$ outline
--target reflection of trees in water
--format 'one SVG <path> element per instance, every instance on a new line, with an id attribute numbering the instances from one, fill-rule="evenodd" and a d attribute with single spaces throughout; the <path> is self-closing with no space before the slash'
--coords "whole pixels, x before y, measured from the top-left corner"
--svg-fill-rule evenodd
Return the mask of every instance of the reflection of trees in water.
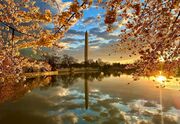
<path id="1" fill-rule="evenodd" d="M 62 83 L 63 87 L 65 88 L 69 87 L 69 86 L 74 84 L 77 80 L 78 79 L 77 75 L 75 75 L 69 74 L 71 75 L 67 75 L 57 76 L 59 82 Z"/>
<path id="2" fill-rule="evenodd" d="M 67 75 L 61 75 L 53 77 L 53 82 L 54 80 L 53 84 L 57 85 L 55 86 L 59 85 L 63 85 L 64 88 L 66 88 L 72 85 L 76 82 L 78 82 L 78 79 L 84 80 L 84 73 L 72 74 L 74 73 Z M 101 81 L 104 77 L 100 72 L 96 72 L 98 73 L 86 73 L 86 79 L 91 82 L 95 80 Z"/>
<path id="3" fill-rule="evenodd" d="M 104 71 L 104 77 L 110 77 L 112 73 L 110 71 L 106 71 L 105 73 Z"/>
<path id="4" fill-rule="evenodd" d="M 71 74 L 64 75 L 52 76 L 52 81 L 51 86 L 57 86 L 61 85 L 65 88 L 66 88 L 72 85 L 76 82 L 78 82 L 78 79 L 84 80 L 84 77 L 85 73 L 69 73 Z M 115 77 L 120 77 L 121 73 L 117 71 L 111 72 L 112 71 L 109 71 L 105 72 L 87 72 L 86 75 L 86 79 L 90 82 L 92 82 L 96 80 L 98 81 L 102 81 L 103 79 L 111 76 L 112 74 Z"/>
<path id="5" fill-rule="evenodd" d="M 28 79 L 25 81 L 17 83 L 16 82 L 12 80 L 8 80 L 8 83 L 6 80 L 6 83 L 1 83 L 0 86 L 0 103 L 2 103 L 8 101 L 13 101 L 19 98 L 24 96 L 25 94 L 29 92 L 33 89 L 39 87 L 43 87 L 49 85 L 51 81 L 51 77 L 44 77 L 42 78 L 36 78 Z"/>
<path id="6" fill-rule="evenodd" d="M 84 80 L 84 73 L 78 73 L 76 74 L 72 73 L 68 75 L 66 75 L 50 76 L 46 77 L 42 77 L 27 79 L 27 80 L 23 82 L 15 83 L 16 82 L 12 80 L 10 81 L 6 81 L 6 83 L 1 83 L 0 86 L 0 103 L 2 103 L 6 101 L 12 101 L 17 99 L 23 96 L 30 91 L 35 88 L 39 88 L 43 90 L 45 90 L 51 87 L 62 85 L 65 89 L 66 88 L 72 85 L 77 82 L 78 82 L 78 79 Z M 105 73 L 99 72 L 87 72 L 86 75 L 87 81 L 92 82 L 96 80 L 101 81 L 105 78 L 108 77 L 112 76 L 110 75 L 116 76 L 120 76 L 120 73 L 116 72 L 103 72 Z"/>
<path id="7" fill-rule="evenodd" d="M 65 88 L 69 87 L 69 86 L 74 84 L 74 82 L 76 82 L 79 77 L 79 75 L 76 75 L 70 74 L 68 75 L 58 75 L 50 77 L 52 78 L 50 85 L 49 84 L 49 88 L 51 86 L 55 87 L 61 85 L 63 85 L 61 86 Z"/>

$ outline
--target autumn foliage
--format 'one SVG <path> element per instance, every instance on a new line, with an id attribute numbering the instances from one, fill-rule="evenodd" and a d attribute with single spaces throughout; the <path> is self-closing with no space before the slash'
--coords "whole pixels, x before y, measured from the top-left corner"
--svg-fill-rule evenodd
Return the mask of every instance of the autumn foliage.
<path id="1" fill-rule="evenodd" d="M 23 61 L 29 61 L 19 56 L 19 49 L 31 47 L 34 49 L 41 47 L 45 47 L 60 46 L 57 41 L 63 37 L 66 31 L 80 19 L 83 15 L 83 11 L 94 4 L 105 9 L 106 9 L 105 17 L 104 21 L 107 26 L 107 31 L 113 31 L 113 25 L 117 24 L 123 27 L 120 33 L 119 41 L 116 45 L 118 50 L 124 49 L 124 44 L 128 45 L 127 50 L 131 51 L 130 57 L 134 55 L 140 55 L 140 61 L 133 66 L 139 67 L 139 72 L 149 75 L 153 73 L 151 72 L 159 67 L 159 58 L 163 59 L 163 69 L 169 72 L 175 72 L 176 68 L 179 68 L 180 62 L 179 56 L 180 52 L 180 29 L 179 31 L 180 22 L 179 18 L 180 14 L 180 5 L 179 0 L 143 0 L 145 1 L 137 0 L 109 0 L 105 2 L 101 0 L 96 1 L 90 0 L 84 0 L 80 1 L 74 0 L 64 11 L 60 10 L 61 5 L 57 4 L 57 0 L 44 0 L 38 1 L 45 4 L 41 7 L 37 0 L 1 0 L 0 3 L 0 51 L 0 76 L 5 75 L 9 73 L 14 74 L 17 72 L 21 72 L 21 65 L 23 65 Z M 117 19 L 121 17 L 121 20 Z"/>
<path id="2" fill-rule="evenodd" d="M 14 75 L 19 74 L 20 70 L 22 70 L 22 65 L 26 64 L 19 58 L 28 61 L 28 60 L 24 58 L 19 56 L 19 49 L 27 48 L 32 47 L 30 48 L 36 49 L 40 47 L 51 47 L 53 46 L 62 48 L 62 46 L 58 44 L 57 40 L 61 39 L 66 31 L 82 16 L 82 7 L 84 10 L 87 6 L 85 2 L 81 4 L 76 1 L 70 5 L 66 11 L 60 11 L 59 9 L 60 7 L 55 0 L 49 0 L 51 1 L 44 0 L 39 2 L 46 4 L 43 6 L 38 5 L 38 1 L 34 0 L 19 0 L 18 2 L 15 0 L 4 0 L 0 2 L 0 35 L 1 33 L 0 40 L 0 47 L 1 51 L 0 55 L 1 59 L 0 64 L 0 71 L 1 77 L 7 76 L 10 74 Z M 53 25 L 53 28 L 51 29 L 48 28 L 49 25 Z M 17 72 L 18 69 L 18 73 Z"/>
<path id="3" fill-rule="evenodd" d="M 118 16 L 122 17 L 127 22 L 123 24 L 124 28 L 120 31 L 120 41 L 116 44 L 117 50 L 123 50 L 126 45 L 126 51 L 130 51 L 130 57 L 140 55 L 140 61 L 134 64 L 133 67 L 135 66 L 139 68 L 138 71 L 140 73 L 136 73 L 136 75 L 152 75 L 156 70 L 164 71 L 170 75 L 174 74 L 180 66 L 180 29 L 179 31 L 180 21 L 179 17 L 180 15 L 180 2 L 177 0 L 146 0 L 142 2 L 138 0 L 129 1 L 127 0 L 123 2 L 119 1 L 116 5 L 115 1 L 111 0 L 111 11 L 115 11 L 120 12 Z M 110 19 L 109 21 L 104 21 L 109 25 L 113 26 L 114 20 Z M 160 63 L 163 63 L 163 67 L 160 66 Z M 106 19 L 109 19 L 108 15 Z M 108 10 L 109 12 L 109 7 Z"/>

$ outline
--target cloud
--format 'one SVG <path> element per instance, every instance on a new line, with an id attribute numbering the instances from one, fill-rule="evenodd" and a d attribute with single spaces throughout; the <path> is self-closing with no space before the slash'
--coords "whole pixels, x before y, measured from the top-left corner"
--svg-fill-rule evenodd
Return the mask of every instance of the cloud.
<path id="1" fill-rule="evenodd" d="M 98 49 L 100 47 L 98 46 L 90 46 L 90 48 L 94 49 Z"/>
<path id="2" fill-rule="evenodd" d="M 75 43 L 84 41 L 84 39 L 71 38 L 69 37 L 67 38 L 65 38 L 61 40 L 62 42 L 71 43 Z"/>
<path id="3" fill-rule="evenodd" d="M 89 30 L 89 45 L 95 45 L 95 44 L 100 46 L 105 43 L 106 44 L 110 42 L 118 41 L 117 40 L 118 36 L 107 33 L 106 31 L 100 32 L 101 31 L 100 29 L 96 27 L 97 28 L 93 28 Z M 72 30 L 70 30 L 66 33 L 65 38 L 62 38 L 64 39 L 60 41 L 67 42 L 72 44 L 76 43 L 79 44 L 77 43 L 82 43 L 84 42 L 84 38 L 85 32 L 83 31 L 79 31 L 71 29 Z"/>
<path id="4" fill-rule="evenodd" d="M 60 13 L 64 11 L 62 10 L 64 10 L 70 6 L 71 4 L 71 2 L 62 2 L 62 0 L 53 0 L 55 1 L 55 5 L 56 5 Z"/>
<path id="5" fill-rule="evenodd" d="M 112 60 L 117 61 L 116 62 L 120 60 L 120 56 L 122 55 L 115 54 L 117 55 L 112 55 L 113 51 L 114 52 L 112 47 L 109 47 L 113 44 L 118 41 L 119 41 L 120 37 L 118 35 L 118 31 L 116 32 L 111 32 L 113 33 L 106 32 L 106 26 L 104 23 L 104 14 L 101 14 L 101 19 L 99 20 L 89 12 L 85 14 L 89 14 L 82 19 L 66 33 L 64 38 L 60 41 L 69 43 L 70 48 L 68 52 L 68 50 L 64 50 L 62 54 L 64 53 L 72 55 L 75 57 L 77 57 L 77 59 L 82 60 L 83 56 L 84 43 L 84 39 L 85 31 L 88 30 L 89 34 L 89 48 L 90 55 L 89 57 L 94 59 L 95 58 L 101 58 L 106 61 Z M 101 10 L 100 9 L 101 13 L 105 13 Z M 121 54 L 125 54 L 123 53 L 121 52 Z M 131 59 L 133 58 L 129 58 L 127 59 Z M 108 55 L 111 54 L 111 56 Z"/>
<path id="6" fill-rule="evenodd" d="M 94 17 L 89 17 L 82 21 L 83 24 L 86 25 L 94 23 L 96 20 L 96 18 Z"/>
<path id="7" fill-rule="evenodd" d="M 99 27 L 95 27 L 91 29 L 90 32 L 91 34 L 95 34 L 101 32 L 101 28 Z"/>
<path id="8" fill-rule="evenodd" d="M 91 44 L 100 44 L 101 40 L 100 39 L 96 39 L 89 42 Z"/>
<path id="9" fill-rule="evenodd" d="M 90 34 L 97 37 L 98 38 L 102 38 L 106 40 L 118 40 L 119 38 L 119 36 L 115 35 L 113 35 L 109 33 L 106 31 L 101 31 L 100 26 L 99 28 L 95 27 L 96 28 L 92 28 L 90 31 Z"/>
<path id="10" fill-rule="evenodd" d="M 84 31 L 80 31 L 72 29 L 70 29 L 66 34 L 66 36 L 76 36 L 74 35 L 79 36 L 84 36 L 85 32 Z"/>
<path id="11" fill-rule="evenodd" d="M 65 49 L 69 49 L 69 43 L 62 42 L 58 42 L 57 44 L 56 42 L 56 46 L 58 46 L 57 49 L 58 47 L 58 51 L 60 46 L 62 48 L 64 49 L 60 49 L 61 51 Z"/>
<path id="12" fill-rule="evenodd" d="M 78 118 L 77 115 L 71 112 L 69 112 L 67 113 L 62 115 L 58 115 L 55 117 L 55 121 L 56 120 L 58 124 L 62 124 L 66 122 L 67 123 L 76 124 L 78 122 Z"/>
<path id="13" fill-rule="evenodd" d="M 64 88 L 60 87 L 59 89 L 58 96 L 62 97 L 65 96 L 69 95 L 69 89 Z"/>

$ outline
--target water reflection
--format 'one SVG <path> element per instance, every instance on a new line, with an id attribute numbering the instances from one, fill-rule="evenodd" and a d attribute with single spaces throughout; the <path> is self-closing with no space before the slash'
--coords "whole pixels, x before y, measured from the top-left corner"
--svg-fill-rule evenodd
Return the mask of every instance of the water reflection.
<path id="1" fill-rule="evenodd" d="M 85 108 L 88 109 L 89 98 L 89 94 L 88 81 L 88 74 L 86 72 L 84 75 L 84 85 L 85 99 Z"/>
<path id="2" fill-rule="evenodd" d="M 162 111 L 160 111 L 161 115 L 160 113 L 161 117 L 161 124 L 165 124 L 164 123 L 163 111 L 163 107 L 162 94 L 162 89 L 160 87 L 160 97 L 159 95 L 161 108 L 160 110 Z"/>
<path id="3" fill-rule="evenodd" d="M 122 124 L 126 123 L 133 124 L 179 124 L 180 120 L 180 92 L 177 90 L 180 86 L 176 84 L 176 89 L 166 87 L 164 88 L 160 86 L 156 88 L 157 84 L 154 82 L 143 78 L 138 81 L 134 82 L 131 76 L 118 73 L 119 72 L 114 72 L 114 74 L 109 73 L 103 73 L 97 72 L 99 73 L 74 74 L 68 75 L 62 75 L 50 77 L 43 77 L 34 79 L 30 79 L 25 82 L 19 83 L 10 83 L 0 85 L 0 102 L 1 100 L 0 109 L 0 123 L 5 124 L 17 124 L 21 123 L 26 124 L 62 124 L 77 123 L 81 124 L 88 123 L 111 124 Z"/>
<path id="4" fill-rule="evenodd" d="M 36 88 L 47 87 L 51 84 L 51 79 L 53 78 L 49 77 L 41 77 L 39 78 L 29 79 L 23 82 L 18 83 L 14 83 L 14 81 L 7 81 L 3 83 L 0 83 L 0 103 L 6 102 L 9 101 L 13 101 L 19 99 L 21 97 L 22 97 L 27 93 Z"/>

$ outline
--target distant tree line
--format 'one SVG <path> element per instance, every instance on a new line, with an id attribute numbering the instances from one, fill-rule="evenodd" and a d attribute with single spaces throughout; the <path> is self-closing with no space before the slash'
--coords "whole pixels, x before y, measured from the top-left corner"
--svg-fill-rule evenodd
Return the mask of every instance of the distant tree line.
<path id="1" fill-rule="evenodd" d="M 114 70 L 119 71 L 125 71 L 127 70 L 126 68 L 127 64 L 115 63 L 104 62 L 102 59 L 98 58 L 97 60 L 89 59 L 86 63 L 86 65 L 84 61 L 80 62 L 78 62 L 78 60 L 73 57 L 66 54 L 65 54 L 61 56 L 52 55 L 48 54 L 43 54 L 45 55 L 42 55 L 40 60 L 43 61 L 47 62 L 50 66 L 51 65 L 52 70 L 56 70 L 64 68 L 82 68 L 86 67 L 99 69 L 99 70 L 104 71 L 110 71 Z M 135 70 L 133 69 L 131 69 L 131 71 Z M 129 72 L 130 70 L 130 69 L 128 70 Z"/>

